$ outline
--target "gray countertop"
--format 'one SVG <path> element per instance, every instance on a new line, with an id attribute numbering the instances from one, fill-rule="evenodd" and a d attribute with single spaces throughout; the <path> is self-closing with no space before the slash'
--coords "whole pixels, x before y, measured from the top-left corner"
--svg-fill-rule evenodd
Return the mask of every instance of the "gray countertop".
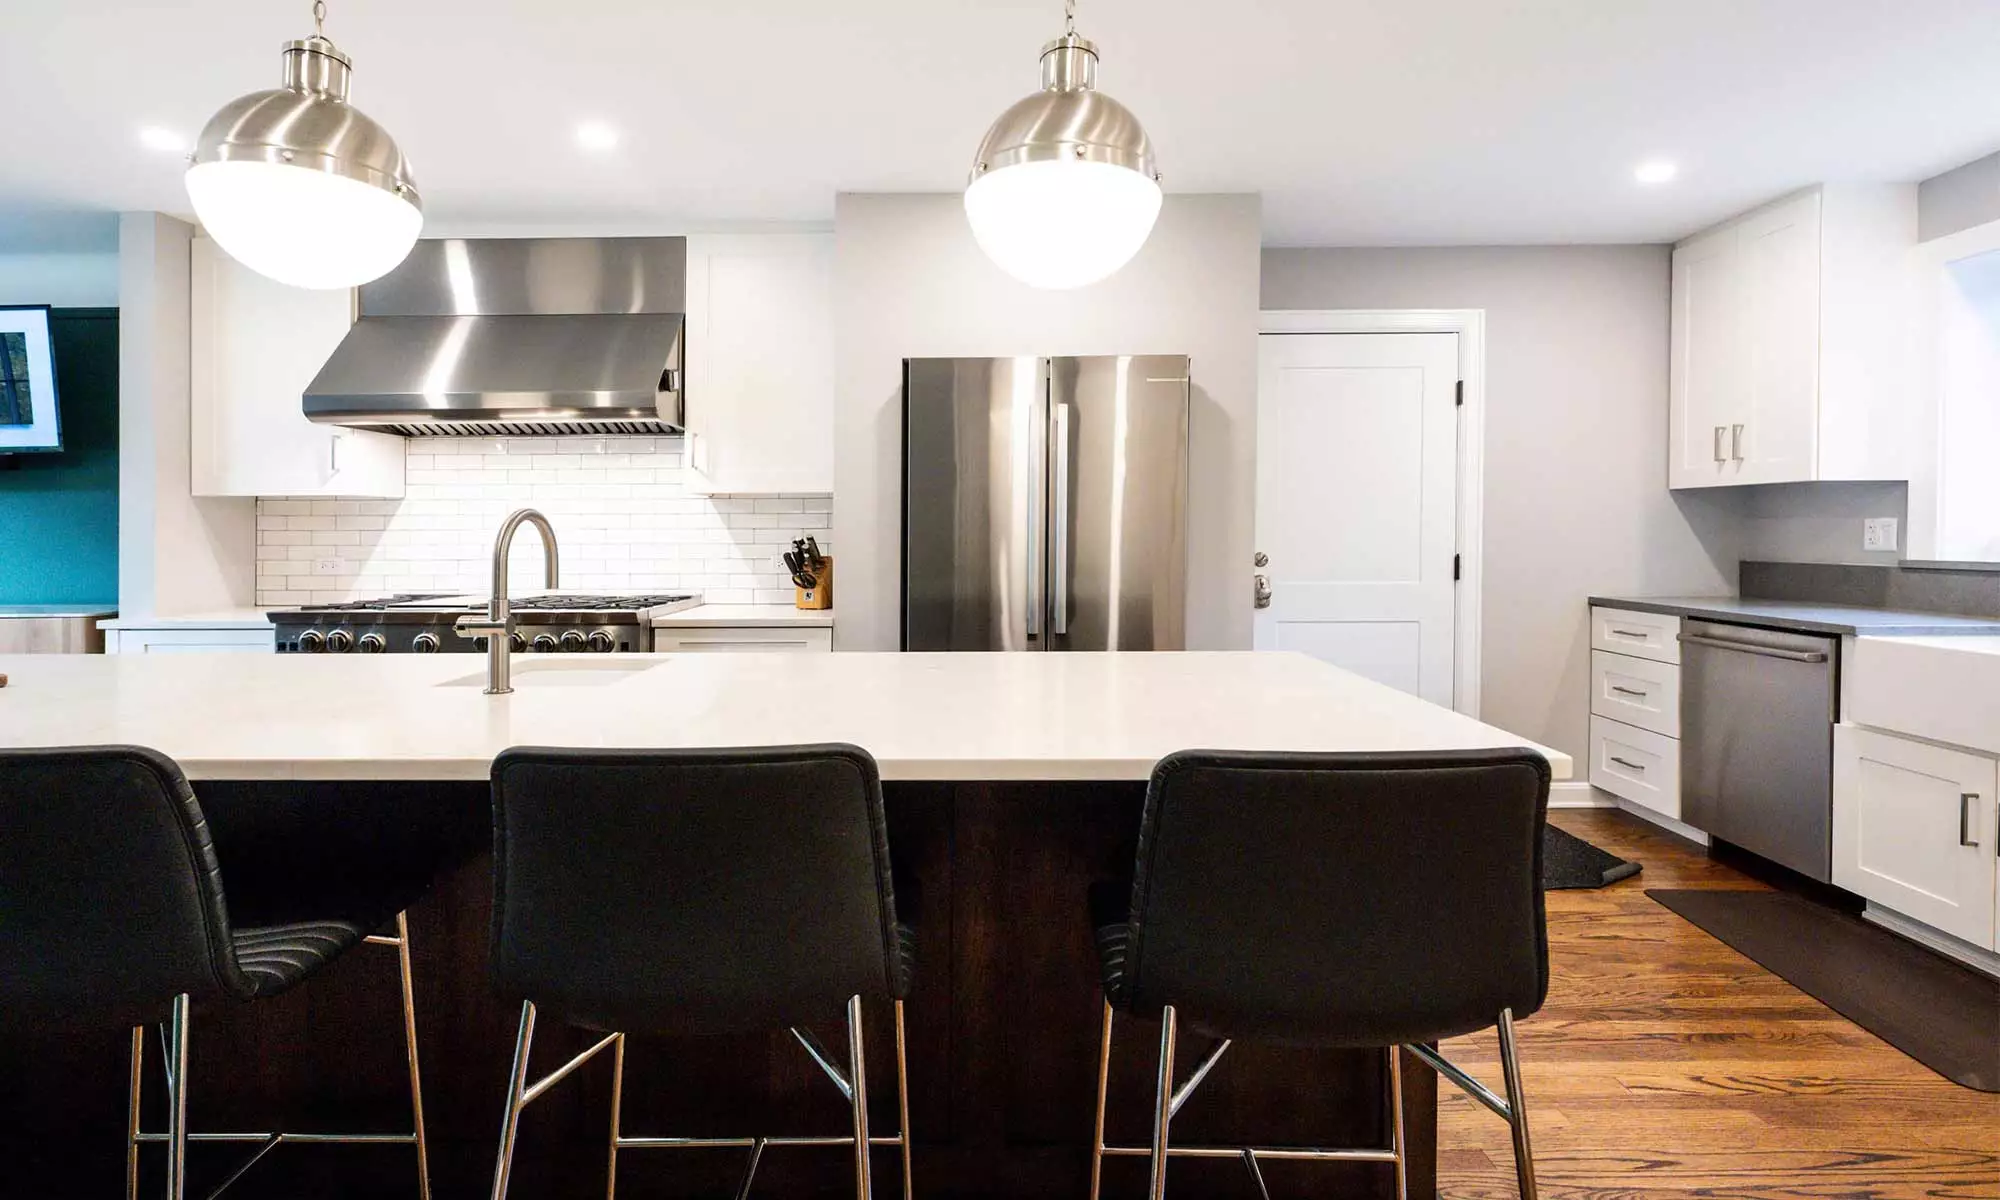
<path id="1" fill-rule="evenodd" d="M 1593 605 L 1806 632 L 1840 635 L 1909 636 L 2000 635 L 2000 619 L 1983 619 L 1913 611 L 1737 597 L 1592 597 L 1589 602 Z"/>
<path id="2" fill-rule="evenodd" d="M 90 618 L 115 616 L 118 611 L 117 604 L 32 604 L 0 605 L 0 619 L 11 618 Z"/>

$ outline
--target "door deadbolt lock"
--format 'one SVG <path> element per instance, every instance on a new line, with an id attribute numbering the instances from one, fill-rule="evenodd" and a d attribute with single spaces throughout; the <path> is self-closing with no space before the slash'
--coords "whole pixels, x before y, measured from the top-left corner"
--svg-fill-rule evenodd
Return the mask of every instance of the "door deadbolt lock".
<path id="1" fill-rule="evenodd" d="M 1254 607 L 1259 610 L 1268 609 L 1272 601 L 1272 590 L 1268 575 L 1260 573 L 1254 577 Z"/>
<path id="2" fill-rule="evenodd" d="M 1253 566 L 1257 568 L 1263 568 L 1268 566 L 1269 560 L 1268 556 L 1265 552 L 1257 551 L 1253 557 Z"/>

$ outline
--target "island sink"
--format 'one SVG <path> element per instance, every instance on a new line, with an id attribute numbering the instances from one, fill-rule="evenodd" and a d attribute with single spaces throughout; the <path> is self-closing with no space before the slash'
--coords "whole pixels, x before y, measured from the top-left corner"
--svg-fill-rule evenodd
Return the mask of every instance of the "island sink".
<path id="1" fill-rule="evenodd" d="M 519 687 L 582 687 L 604 685 L 626 680 L 663 664 L 657 659 L 564 656 L 532 659 L 513 668 L 510 691 Z M 443 687 L 486 687 L 489 683 L 489 674 L 483 672 L 446 680 L 435 686 Z"/>

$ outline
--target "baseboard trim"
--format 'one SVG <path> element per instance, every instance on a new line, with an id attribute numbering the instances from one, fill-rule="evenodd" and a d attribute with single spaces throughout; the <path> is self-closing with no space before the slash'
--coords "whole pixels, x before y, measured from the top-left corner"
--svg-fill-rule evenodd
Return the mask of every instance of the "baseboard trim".
<path id="1" fill-rule="evenodd" d="M 1586 782 L 1578 781 L 1565 781 L 1551 784 L 1548 808 L 1553 809 L 1600 809 L 1617 807 L 1617 801 L 1608 794 L 1599 791 Z"/>
<path id="2" fill-rule="evenodd" d="M 1952 936 L 1892 910 L 1884 908 L 1871 902 L 1862 913 L 1864 919 L 1985 974 L 2000 978 L 2000 955 Z"/>
<path id="3" fill-rule="evenodd" d="M 1616 805 L 1620 810 L 1661 828 L 1701 847 L 1708 847 L 1710 840 L 1706 833 L 1644 806 L 1619 798 Z"/>

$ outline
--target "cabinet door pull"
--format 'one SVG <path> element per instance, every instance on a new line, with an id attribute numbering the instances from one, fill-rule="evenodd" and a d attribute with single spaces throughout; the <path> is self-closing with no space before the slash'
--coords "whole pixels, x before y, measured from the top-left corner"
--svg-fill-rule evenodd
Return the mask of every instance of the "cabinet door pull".
<path id="1" fill-rule="evenodd" d="M 1612 635 L 1643 640 L 1648 640 L 1650 635 L 1645 632 L 1612 627 L 1607 630 Z"/>
<path id="2" fill-rule="evenodd" d="M 1609 761 L 1613 763 L 1635 771 L 1643 772 L 1646 768 L 1642 765 L 1614 755 L 1609 757 Z"/>
<path id="3" fill-rule="evenodd" d="M 1713 456 L 1716 463 L 1726 463 L 1723 445 L 1726 427 L 1719 425 L 1714 427 L 1713 436 Z"/>
<path id="4" fill-rule="evenodd" d="M 1742 451 L 1742 440 L 1745 426 L 1741 424 L 1736 424 L 1731 427 L 1731 460 L 1738 462 L 1742 462 L 1744 458 Z"/>
<path id="5" fill-rule="evenodd" d="M 1647 697 L 1648 693 L 1642 690 L 1631 689 L 1619 685 L 1611 684 L 1610 690 L 1623 695 L 1641 698 Z"/>
<path id="6" fill-rule="evenodd" d="M 1975 819 L 1974 812 L 1980 797 L 1978 793 L 1967 792 L 1961 794 L 1961 803 L 1959 837 L 1959 846 L 1976 848 L 1980 843 L 1973 835 L 1972 824 Z"/>

